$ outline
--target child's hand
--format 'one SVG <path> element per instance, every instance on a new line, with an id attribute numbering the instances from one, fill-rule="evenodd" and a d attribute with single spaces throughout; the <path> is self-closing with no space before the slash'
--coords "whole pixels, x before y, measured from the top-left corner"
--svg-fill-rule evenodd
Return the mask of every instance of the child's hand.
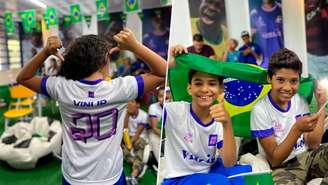
<path id="1" fill-rule="evenodd" d="M 127 28 L 125 28 L 119 32 L 119 33 L 113 36 L 114 40 L 118 43 L 118 47 L 122 50 L 132 50 L 139 44 L 134 35 L 132 31 Z"/>
<path id="2" fill-rule="evenodd" d="M 231 120 L 229 115 L 224 106 L 224 93 L 222 93 L 219 97 L 219 104 L 212 105 L 210 108 L 210 113 L 211 117 L 215 119 L 215 121 L 223 123 L 223 126 L 228 123 L 231 123 Z"/>
<path id="3" fill-rule="evenodd" d="M 58 52 L 58 49 L 62 47 L 62 43 L 59 37 L 57 36 L 50 36 L 49 38 L 48 36 L 46 47 L 44 48 L 48 56 L 49 55 L 56 55 L 60 60 L 64 61 L 64 59 L 62 55 Z"/>
<path id="4" fill-rule="evenodd" d="M 327 92 L 325 88 L 319 85 L 318 85 L 314 92 L 315 92 L 315 97 L 317 102 L 318 108 L 321 108 L 325 104 L 327 100 L 326 96 Z"/>
<path id="5" fill-rule="evenodd" d="M 296 128 L 301 132 L 310 132 L 314 130 L 316 126 L 319 116 L 319 114 L 312 114 L 314 115 L 305 116 L 296 121 Z"/>
<path id="6" fill-rule="evenodd" d="M 175 66 L 175 56 L 176 56 L 183 53 L 188 53 L 187 47 L 186 49 L 184 46 L 180 45 L 176 45 L 171 47 L 170 46 L 169 53 L 169 66 L 171 67 Z"/>

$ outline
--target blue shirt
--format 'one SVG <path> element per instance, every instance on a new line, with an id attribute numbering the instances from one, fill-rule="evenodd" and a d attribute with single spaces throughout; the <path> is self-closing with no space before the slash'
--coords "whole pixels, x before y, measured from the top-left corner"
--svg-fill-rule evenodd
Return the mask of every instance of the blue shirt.
<path id="1" fill-rule="evenodd" d="M 143 44 L 159 55 L 166 60 L 167 60 L 168 47 L 169 37 L 169 32 L 167 31 L 166 30 L 165 34 L 161 35 L 156 35 L 152 33 L 146 33 L 143 39 Z"/>
<path id="2" fill-rule="evenodd" d="M 239 51 L 228 51 L 227 53 L 227 57 L 226 61 L 229 62 L 238 62 L 241 52 Z"/>
<path id="3" fill-rule="evenodd" d="M 263 52 L 263 62 L 261 66 L 265 68 L 268 68 L 269 59 L 273 53 L 277 51 L 282 48 L 283 48 L 284 44 L 283 39 L 283 33 L 282 16 L 281 5 L 276 3 L 276 5 L 271 9 L 266 11 L 261 7 L 256 8 L 251 11 L 251 28 L 255 31 L 255 35 L 254 40 L 259 45 Z"/>
<path id="4" fill-rule="evenodd" d="M 243 51 L 244 51 L 248 48 L 250 47 L 257 55 L 262 55 L 262 52 L 259 46 L 256 44 L 252 42 L 250 44 L 246 45 L 244 45 L 240 48 L 239 49 L 240 53 L 239 60 L 240 63 L 244 63 L 257 65 L 256 60 L 256 58 L 252 55 L 254 54 L 250 53 L 249 54 L 245 56 L 243 55 Z"/>

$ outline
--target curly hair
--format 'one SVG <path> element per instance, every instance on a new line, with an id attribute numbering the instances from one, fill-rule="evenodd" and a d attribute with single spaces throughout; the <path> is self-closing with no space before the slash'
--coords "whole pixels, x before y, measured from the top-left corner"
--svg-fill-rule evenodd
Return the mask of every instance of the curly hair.
<path id="1" fill-rule="evenodd" d="M 109 60 L 110 56 L 109 55 L 110 46 L 108 42 L 100 37 L 96 35 L 86 35 L 78 38 L 72 42 L 70 44 L 64 53 L 64 57 L 65 61 L 63 62 L 58 74 L 59 76 L 63 76 L 67 79 L 80 80 L 89 76 L 104 67 Z"/>
<path id="2" fill-rule="evenodd" d="M 268 75 L 270 78 L 279 70 L 283 68 L 287 69 L 291 69 L 299 73 L 300 76 L 302 72 L 302 63 L 296 54 L 292 51 L 286 48 L 283 48 L 273 54 L 270 58 L 268 70 Z"/>

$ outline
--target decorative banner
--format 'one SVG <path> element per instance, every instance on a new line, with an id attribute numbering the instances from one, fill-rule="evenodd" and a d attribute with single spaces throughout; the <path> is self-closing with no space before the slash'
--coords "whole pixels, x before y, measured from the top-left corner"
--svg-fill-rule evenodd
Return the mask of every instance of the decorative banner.
<path id="1" fill-rule="evenodd" d="M 144 19 L 144 15 L 143 12 L 139 12 L 138 14 L 140 19 L 143 20 Z"/>
<path id="2" fill-rule="evenodd" d="M 176 59 L 176 67 L 169 69 L 169 82 L 173 100 L 176 101 L 186 101 L 191 102 L 191 96 L 187 93 L 188 77 L 189 70 L 192 69 L 211 74 L 227 77 L 224 81 L 224 86 L 225 98 L 224 105 L 232 119 L 234 135 L 240 137 L 251 138 L 250 125 L 250 115 L 253 105 L 270 91 L 271 87 L 267 80 L 267 70 L 257 66 L 248 64 L 236 63 L 218 62 L 209 58 L 190 53 L 188 54 L 179 55 Z M 314 83 L 313 78 L 309 77 L 310 78 L 302 78 L 298 91 L 298 93 L 306 99 L 309 104 L 312 100 L 313 95 Z"/>
<path id="3" fill-rule="evenodd" d="M 64 15 L 63 18 L 63 24 L 65 27 L 69 27 L 72 23 L 72 21 L 70 20 L 72 20 L 70 15 Z"/>
<path id="4" fill-rule="evenodd" d="M 140 12 L 141 10 L 140 4 L 139 0 L 124 0 L 125 4 L 124 5 L 124 11 L 125 13 L 129 13 Z"/>
<path id="5" fill-rule="evenodd" d="M 123 23 L 123 25 L 126 25 L 127 17 L 128 16 L 124 13 L 120 13 L 121 19 Z"/>
<path id="6" fill-rule="evenodd" d="M 225 0 L 216 0 L 211 3 L 206 2 L 208 1 L 202 0 L 188 0 L 189 4 L 190 16 L 192 35 L 199 33 L 203 36 L 204 42 L 205 44 L 209 45 L 214 49 L 217 59 L 220 59 L 223 55 L 224 51 L 226 51 L 226 44 L 229 38 L 229 34 L 227 24 Z"/>
<path id="7" fill-rule="evenodd" d="M 88 27 L 89 28 L 90 28 L 92 17 L 93 16 L 86 15 L 85 14 L 84 19 Z"/>
<path id="8" fill-rule="evenodd" d="M 107 8 L 108 3 L 107 5 L 107 0 L 96 0 L 97 14 L 97 19 L 100 20 L 109 20 L 108 7 Z"/>
<path id="9" fill-rule="evenodd" d="M 24 32 L 28 33 L 33 31 L 34 30 L 32 29 L 36 27 L 35 10 L 23 10 L 25 11 L 20 11 L 19 14 L 21 18 L 23 26 Z"/>
<path id="10" fill-rule="evenodd" d="M 81 22 L 82 18 L 81 14 L 80 5 L 78 4 L 72 4 L 70 5 L 71 21 L 73 23 L 77 23 Z"/>
<path id="11" fill-rule="evenodd" d="M 45 13 L 45 17 L 49 26 L 57 25 L 58 23 L 58 18 L 56 14 L 56 9 L 51 7 L 50 7 L 48 8 L 47 8 Z"/>
<path id="12" fill-rule="evenodd" d="M 14 25 L 12 12 L 6 11 L 4 14 L 4 23 L 5 29 L 8 35 L 9 33 L 9 35 L 15 32 L 15 27 Z"/>
<path id="13" fill-rule="evenodd" d="M 263 59 L 261 67 L 268 69 L 269 59 L 273 53 L 284 47 L 283 30 L 283 21 L 281 5 L 281 0 L 266 1 L 258 0 L 249 0 L 249 6 L 251 29 L 251 35 L 253 36 L 252 41 L 258 44 L 263 54 Z"/>
<path id="14" fill-rule="evenodd" d="M 42 30 L 41 21 L 36 21 L 36 24 L 35 31 L 39 33 L 43 31 Z"/>

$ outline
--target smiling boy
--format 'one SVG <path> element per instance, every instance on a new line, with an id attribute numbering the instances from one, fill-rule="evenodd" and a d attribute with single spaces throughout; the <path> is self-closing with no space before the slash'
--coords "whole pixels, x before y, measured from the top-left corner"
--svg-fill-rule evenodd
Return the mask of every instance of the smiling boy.
<path id="1" fill-rule="evenodd" d="M 268 74 L 268 80 L 272 87 L 271 91 L 265 97 L 255 104 L 251 114 L 251 125 L 252 135 L 258 139 L 259 153 L 268 160 L 273 170 L 272 174 L 276 185 L 296 184 L 296 185 L 305 183 L 313 178 L 324 177 L 322 184 L 327 183 L 328 159 L 328 149 L 327 145 L 320 145 L 321 140 L 324 130 L 325 111 L 321 111 L 315 114 L 310 114 L 308 105 L 304 99 L 297 94 L 298 87 L 299 87 L 302 70 L 302 63 L 295 53 L 285 48 L 273 54 L 270 59 Z M 323 106 L 326 100 L 326 92 L 319 87 L 315 91 L 315 95 L 318 106 L 318 110 Z"/>

